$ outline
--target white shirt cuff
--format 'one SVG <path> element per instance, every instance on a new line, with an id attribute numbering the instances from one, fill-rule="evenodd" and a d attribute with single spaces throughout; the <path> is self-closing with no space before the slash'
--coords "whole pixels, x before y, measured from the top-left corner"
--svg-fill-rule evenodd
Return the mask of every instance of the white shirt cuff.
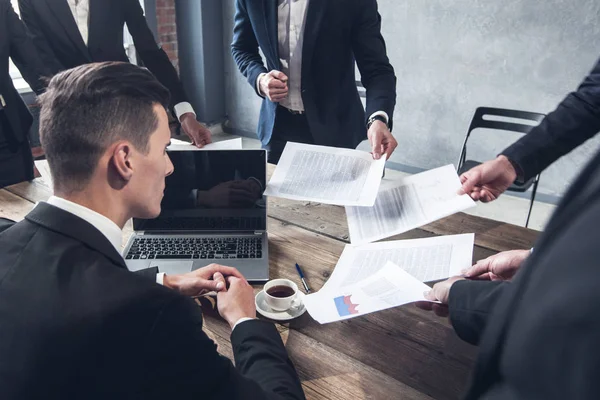
<path id="1" fill-rule="evenodd" d="M 389 117 L 387 113 L 383 111 L 377 111 L 371 115 L 369 119 L 373 118 L 375 116 L 381 116 L 385 118 L 387 124 L 389 124 Z"/>
<path id="2" fill-rule="evenodd" d="M 166 274 L 163 272 L 159 273 L 157 273 L 156 278 L 156 283 L 157 283 L 164 286 L 164 278 Z"/>
<path id="3" fill-rule="evenodd" d="M 244 317 L 245 318 L 240 318 L 234 325 L 232 331 L 233 332 L 238 325 L 242 323 L 250 320 L 254 320 L 256 318 L 252 318 Z"/>
<path id="4" fill-rule="evenodd" d="M 191 104 L 187 102 L 183 102 L 179 103 L 174 106 L 174 110 L 178 120 L 181 121 L 182 114 L 183 115 L 187 113 L 193 113 L 195 117 L 197 115 L 196 114 Z"/>
<path id="5" fill-rule="evenodd" d="M 262 73 L 257 77 L 256 84 L 256 89 L 258 93 L 262 96 L 264 96 L 260 88 L 260 81 L 263 76 L 267 75 L 266 73 Z"/>

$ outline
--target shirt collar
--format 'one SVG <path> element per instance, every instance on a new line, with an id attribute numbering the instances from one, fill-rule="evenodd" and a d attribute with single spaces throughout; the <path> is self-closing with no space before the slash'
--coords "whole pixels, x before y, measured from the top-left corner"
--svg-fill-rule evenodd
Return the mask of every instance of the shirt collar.
<path id="1" fill-rule="evenodd" d="M 81 205 L 56 196 L 52 196 L 48 199 L 47 203 L 75 215 L 89 223 L 98 229 L 109 241 L 115 248 L 119 254 L 121 254 L 122 234 L 121 230 L 112 220 L 88 208 Z"/>

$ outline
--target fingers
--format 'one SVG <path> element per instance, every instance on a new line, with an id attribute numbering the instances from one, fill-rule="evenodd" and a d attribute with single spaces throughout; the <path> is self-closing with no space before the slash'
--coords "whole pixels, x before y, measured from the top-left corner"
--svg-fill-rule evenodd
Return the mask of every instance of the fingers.
<path id="1" fill-rule="evenodd" d="M 426 300 L 433 301 L 439 301 L 435 294 L 435 293 L 434 289 L 431 290 L 423 293 L 423 294 Z"/>
<path id="2" fill-rule="evenodd" d="M 226 284 L 225 279 L 222 273 L 218 272 L 217 272 L 213 274 L 213 280 L 215 283 L 215 289 L 217 292 L 222 291 L 226 291 Z"/>
<path id="3" fill-rule="evenodd" d="M 376 130 L 372 135 L 371 138 L 372 152 L 373 158 L 378 161 L 381 157 L 382 151 L 382 144 L 383 136 L 381 132 Z"/>
<path id="4" fill-rule="evenodd" d="M 279 102 L 284 100 L 287 96 L 287 91 L 285 94 L 279 95 L 269 95 L 269 97 L 270 101 L 275 102 Z"/>
<path id="5" fill-rule="evenodd" d="M 386 154 L 388 161 L 390 157 L 397 147 L 398 146 L 398 142 L 393 137 L 390 131 L 390 136 L 389 140 L 385 141 L 388 142 L 383 146 L 384 148 L 383 153 Z"/>
<path id="6" fill-rule="evenodd" d="M 226 277 L 236 277 L 242 279 L 244 279 L 243 275 L 234 267 L 225 266 L 218 264 L 212 264 L 206 267 L 205 266 L 208 276 L 216 274 L 214 273 L 219 273 Z"/>
<path id="7" fill-rule="evenodd" d="M 489 268 L 491 263 L 489 258 L 478 261 L 475 265 L 462 271 L 462 273 L 465 277 L 470 278 L 476 277 L 484 274 L 491 271 Z"/>
<path id="8" fill-rule="evenodd" d="M 278 80 L 284 82 L 284 83 L 287 82 L 288 78 L 283 72 L 276 70 L 272 70 L 269 74 Z"/>
<path id="9" fill-rule="evenodd" d="M 481 174 L 478 170 L 478 167 L 476 167 L 462 174 L 461 177 L 462 187 L 458 191 L 458 195 L 470 194 L 474 191 L 475 187 L 480 184 Z"/>

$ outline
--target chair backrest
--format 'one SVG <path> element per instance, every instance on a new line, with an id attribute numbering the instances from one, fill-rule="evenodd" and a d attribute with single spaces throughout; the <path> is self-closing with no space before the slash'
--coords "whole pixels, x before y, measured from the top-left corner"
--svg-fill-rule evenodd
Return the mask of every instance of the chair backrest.
<path id="1" fill-rule="evenodd" d="M 486 107 L 480 107 L 476 109 L 467 134 L 468 136 L 474 129 L 483 128 L 518 132 L 526 134 L 536 125 L 526 124 L 522 124 L 514 122 L 492 120 L 488 119 L 484 119 L 484 116 L 501 117 L 517 119 L 539 123 L 545 118 L 545 114 L 516 110 L 503 109 Z"/>
<path id="2" fill-rule="evenodd" d="M 480 128 L 517 132 L 524 134 L 528 133 L 538 124 L 544 119 L 546 115 L 541 113 L 496 108 L 486 107 L 477 108 L 469 126 L 462 149 L 458 165 L 459 170 L 466 157 L 466 148 L 467 142 L 473 130 Z M 515 122 L 503 121 L 484 118 L 485 116 L 518 119 L 525 121 L 532 121 L 537 123 L 534 125 Z"/>

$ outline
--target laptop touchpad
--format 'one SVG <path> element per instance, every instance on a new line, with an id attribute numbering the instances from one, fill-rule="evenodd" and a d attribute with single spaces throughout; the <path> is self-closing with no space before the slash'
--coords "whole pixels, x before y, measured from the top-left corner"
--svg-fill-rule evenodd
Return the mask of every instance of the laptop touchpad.
<path id="1" fill-rule="evenodd" d="M 155 263 L 157 264 L 151 263 L 150 266 L 152 267 L 157 266 L 160 272 L 164 272 L 168 275 L 181 274 L 187 273 L 192 271 L 193 260 L 188 261 L 180 260 L 168 260 L 162 261 Z"/>

